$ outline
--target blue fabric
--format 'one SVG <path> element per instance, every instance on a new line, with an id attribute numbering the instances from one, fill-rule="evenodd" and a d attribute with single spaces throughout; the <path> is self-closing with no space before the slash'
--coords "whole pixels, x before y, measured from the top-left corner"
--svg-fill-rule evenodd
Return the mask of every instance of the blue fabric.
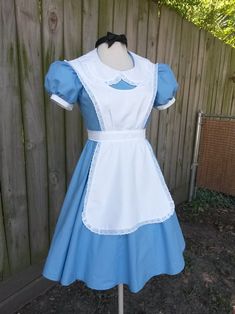
<path id="1" fill-rule="evenodd" d="M 81 111 L 86 129 L 95 130 L 101 130 L 101 127 L 99 121 L 97 117 L 96 111 L 91 99 L 85 89 L 83 88 L 81 93 L 80 100 L 80 111 Z"/>
<path id="2" fill-rule="evenodd" d="M 67 62 L 58 60 L 56 60 L 51 64 L 45 77 L 44 86 L 47 91 L 50 95 L 55 94 L 60 97 L 64 100 L 72 104 L 76 103 L 82 88 L 82 84 L 78 78 L 76 73 Z"/>
<path id="3" fill-rule="evenodd" d="M 127 90 L 128 89 L 132 89 L 136 87 L 135 85 L 132 85 L 122 80 L 119 81 L 119 82 L 115 84 L 111 84 L 110 86 L 117 89 Z"/>
<path id="4" fill-rule="evenodd" d="M 185 246 L 185 242 L 176 213 L 162 223 L 148 224 L 140 227 L 133 233 L 121 235 L 101 235 L 91 232 L 82 222 L 81 215 L 83 208 L 89 170 L 97 142 L 87 139 L 79 159 L 76 165 L 63 202 L 54 232 L 42 274 L 46 278 L 59 282 L 63 285 L 68 285 L 77 280 L 82 280 L 89 288 L 100 290 L 109 289 L 121 283 L 127 284 L 131 292 L 139 292 L 151 277 L 161 274 L 173 275 L 182 271 L 185 265 L 183 253 Z M 90 129 L 100 130 L 98 119 L 95 113 L 94 107 L 83 87 L 79 92 L 79 99 L 83 117 Z M 69 89 L 69 85 L 81 86 L 79 82 L 75 82 L 73 70 L 66 68 L 70 72 L 65 83 L 68 90 L 74 90 L 74 86 Z M 61 83 L 60 85 L 63 91 L 53 89 L 58 95 L 62 95 L 68 100 Z M 55 86 L 55 85 L 47 81 L 47 86 Z M 57 63 L 58 68 L 63 65 Z M 53 90 L 49 88 L 49 93 Z"/>
<path id="5" fill-rule="evenodd" d="M 169 101 L 174 97 L 175 97 L 176 93 L 179 88 L 179 85 L 176 80 L 174 73 L 171 68 L 168 64 L 160 63 L 159 62 L 157 74 L 158 76 L 158 83 L 157 92 L 153 106 L 156 107 L 166 104 Z"/>

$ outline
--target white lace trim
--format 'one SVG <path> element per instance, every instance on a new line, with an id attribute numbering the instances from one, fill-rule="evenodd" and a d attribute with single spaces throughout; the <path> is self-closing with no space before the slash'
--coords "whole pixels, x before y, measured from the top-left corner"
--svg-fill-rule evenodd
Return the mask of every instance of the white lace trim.
<path id="1" fill-rule="evenodd" d="M 105 80 L 106 83 L 110 85 L 110 84 L 114 84 L 120 82 L 118 81 L 122 80 L 130 84 L 130 85 L 141 86 L 143 85 L 143 82 L 137 82 L 128 78 L 128 77 L 123 74 L 120 74 L 118 75 L 114 78 L 113 79 Z"/>
<path id="2" fill-rule="evenodd" d="M 158 173 L 162 184 L 167 194 L 170 204 L 170 212 L 166 215 L 163 217 L 144 221 L 137 224 L 131 228 L 125 229 L 114 230 L 110 229 L 98 229 L 89 224 L 86 217 L 86 212 L 85 208 L 87 203 L 89 193 L 91 184 L 93 178 L 95 165 L 97 160 L 97 156 L 99 151 L 100 145 L 100 143 L 97 143 L 97 144 L 91 163 L 89 175 L 87 185 L 87 189 L 84 201 L 84 205 L 82 213 L 82 220 L 86 227 L 91 231 L 98 234 L 102 235 L 118 235 L 127 234 L 131 233 L 135 231 L 140 227 L 147 224 L 158 223 L 162 222 L 169 218 L 169 217 L 173 215 L 175 208 L 174 200 L 172 198 L 167 186 L 159 165 L 156 159 L 151 146 L 147 139 L 145 139 L 146 141 L 152 156 Z"/>
<path id="3" fill-rule="evenodd" d="M 56 103 L 58 105 L 63 108 L 71 111 L 73 108 L 73 104 L 71 104 L 66 101 L 57 95 L 55 94 L 51 94 L 50 99 Z"/>
<path id="4" fill-rule="evenodd" d="M 172 99 L 167 102 L 167 103 L 163 105 L 159 105 L 155 106 L 156 109 L 161 110 L 167 109 L 169 107 L 174 103 L 176 99 L 174 98 L 176 97 L 172 97 Z"/>

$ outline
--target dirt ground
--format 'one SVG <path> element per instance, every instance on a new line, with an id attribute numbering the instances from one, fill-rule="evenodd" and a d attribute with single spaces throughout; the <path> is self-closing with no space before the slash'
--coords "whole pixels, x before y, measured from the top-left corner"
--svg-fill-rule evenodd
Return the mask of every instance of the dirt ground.
<path id="1" fill-rule="evenodd" d="M 176 207 L 177 214 L 186 242 L 186 249 L 184 253 L 186 265 L 183 271 L 176 275 L 159 275 L 151 278 L 139 293 L 131 293 L 124 284 L 124 314 L 210 314 L 214 313 L 225 314 L 230 314 L 235 303 L 235 198 L 204 189 L 198 189 L 195 201 L 183 203 Z M 64 287 L 58 284 L 17 311 L 16 314 L 45 314 L 49 313 L 64 314 L 76 313 L 83 314 L 113 314 L 118 313 L 118 287 L 103 291 L 93 290 L 85 286 L 83 282 L 77 280 L 74 284 Z"/>

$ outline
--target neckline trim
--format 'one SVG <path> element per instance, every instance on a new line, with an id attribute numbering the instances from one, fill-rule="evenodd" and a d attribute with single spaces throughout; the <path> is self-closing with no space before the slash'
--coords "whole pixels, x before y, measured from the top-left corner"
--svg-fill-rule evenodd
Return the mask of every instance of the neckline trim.
<path id="1" fill-rule="evenodd" d="M 151 74 L 153 69 L 151 68 L 155 67 L 155 64 L 146 58 L 139 55 L 132 51 L 128 50 L 128 52 L 133 59 L 134 65 L 131 69 L 125 70 L 118 70 L 109 66 L 101 61 L 98 54 L 97 47 L 92 50 L 81 56 L 73 60 L 75 62 L 77 61 L 86 68 L 86 70 L 91 76 L 95 77 L 98 81 L 102 80 L 109 84 L 114 84 L 118 82 L 122 79 L 128 83 L 134 85 L 138 85 L 145 84 L 146 81 L 150 80 Z"/>

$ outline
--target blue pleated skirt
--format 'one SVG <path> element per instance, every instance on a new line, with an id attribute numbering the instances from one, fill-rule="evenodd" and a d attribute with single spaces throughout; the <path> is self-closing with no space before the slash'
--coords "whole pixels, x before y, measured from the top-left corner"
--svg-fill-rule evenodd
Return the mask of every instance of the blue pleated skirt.
<path id="1" fill-rule="evenodd" d="M 122 235 L 101 235 L 91 232 L 83 223 L 81 217 L 90 165 L 97 142 L 88 139 L 77 163 L 68 187 L 60 213 L 58 217 L 48 254 L 43 268 L 42 275 L 46 278 L 52 280 L 57 281 L 66 286 L 72 283 L 76 280 L 81 280 L 90 288 L 100 290 L 109 289 L 121 283 L 128 285 L 130 291 L 135 293 L 141 290 L 151 277 L 161 274 L 166 274 L 173 275 L 182 271 L 185 265 L 183 253 L 185 246 L 185 241 L 177 217 L 176 212 L 169 218 L 163 222 L 144 225 L 140 227 L 134 232 Z"/>

